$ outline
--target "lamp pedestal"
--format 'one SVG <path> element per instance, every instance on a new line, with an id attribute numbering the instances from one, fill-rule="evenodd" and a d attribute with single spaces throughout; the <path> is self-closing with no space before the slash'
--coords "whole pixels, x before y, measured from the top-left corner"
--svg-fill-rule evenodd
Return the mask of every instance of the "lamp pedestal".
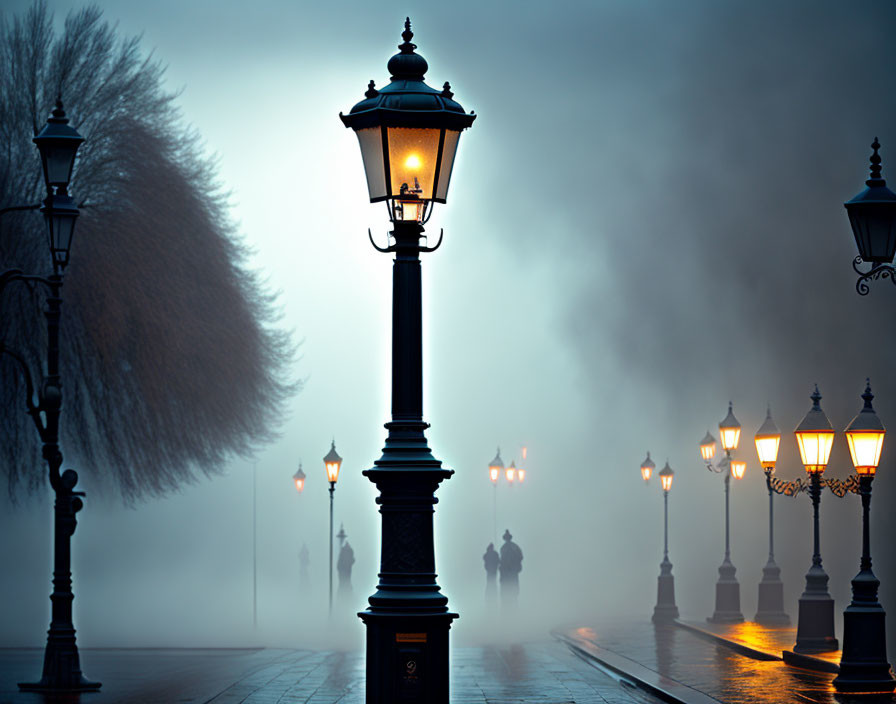
<path id="1" fill-rule="evenodd" d="M 774 525 L 773 502 L 774 492 L 772 486 L 771 468 L 765 470 L 769 497 L 769 559 L 763 570 L 763 577 L 758 586 L 758 607 L 755 621 L 760 624 L 773 626 L 790 624 L 790 618 L 784 610 L 783 595 L 783 583 L 780 578 L 780 569 L 774 559 Z"/>
<path id="2" fill-rule="evenodd" d="M 665 557 L 660 566 L 661 570 L 658 577 L 657 596 L 657 600 L 652 619 L 654 623 L 659 623 L 673 621 L 679 617 L 679 612 L 675 602 L 674 583 L 674 577 L 672 574 L 672 563 Z"/>
<path id="3" fill-rule="evenodd" d="M 396 702 L 449 703 L 448 632 L 456 613 L 451 613 L 436 581 L 433 534 L 434 493 L 440 483 L 454 474 L 432 455 L 424 433 L 429 424 L 422 421 L 422 336 L 420 242 L 423 227 L 415 221 L 396 221 L 394 232 L 393 300 L 392 421 L 386 424 L 388 434 L 381 458 L 362 473 L 377 485 L 382 523 L 382 549 L 378 589 L 369 599 L 369 609 L 358 614 L 367 627 L 366 704 L 392 704 Z"/>
<path id="4" fill-rule="evenodd" d="M 887 659 L 886 646 L 885 612 L 878 600 L 879 582 L 871 570 L 869 523 L 872 476 L 865 475 L 860 477 L 860 491 L 863 508 L 863 552 L 860 571 L 852 581 L 853 602 L 844 610 L 843 652 L 840 663 L 840 672 L 833 682 L 837 691 L 856 692 L 892 692 L 896 687 Z"/>
<path id="5" fill-rule="evenodd" d="M 793 650 L 798 653 L 814 653 L 838 650 L 838 642 L 835 636 L 834 621 L 834 601 L 828 591 L 828 576 L 822 566 L 820 551 L 819 520 L 819 510 L 821 491 L 821 480 L 820 473 L 812 473 L 809 490 L 813 505 L 814 535 L 814 545 L 813 562 L 806 576 L 806 587 L 799 600 L 798 626 L 796 643 Z"/>

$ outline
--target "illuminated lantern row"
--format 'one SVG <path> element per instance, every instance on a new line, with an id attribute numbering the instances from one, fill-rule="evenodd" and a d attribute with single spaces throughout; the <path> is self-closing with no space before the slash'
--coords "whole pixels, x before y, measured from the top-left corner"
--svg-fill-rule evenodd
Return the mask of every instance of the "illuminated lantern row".
<path id="1" fill-rule="evenodd" d="M 503 471 L 507 482 L 511 484 L 516 480 L 523 484 L 526 476 L 526 470 L 522 467 L 517 468 L 514 460 L 506 469 L 500 454 L 500 449 L 499 447 L 493 460 L 489 464 L 489 479 L 493 484 L 497 484 L 499 477 Z M 527 447 L 523 447 L 523 456 L 525 460 Z"/>

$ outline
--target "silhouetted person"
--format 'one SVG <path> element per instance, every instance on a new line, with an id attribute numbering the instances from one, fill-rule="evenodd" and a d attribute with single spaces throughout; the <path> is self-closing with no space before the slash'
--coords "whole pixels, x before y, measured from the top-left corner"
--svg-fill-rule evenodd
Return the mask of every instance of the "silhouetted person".
<path id="1" fill-rule="evenodd" d="M 494 544 L 490 542 L 483 556 L 484 565 L 487 575 L 486 589 L 485 594 L 487 603 L 492 604 L 496 600 L 497 594 L 497 587 L 496 582 L 498 569 L 501 561 L 498 553 L 494 548 Z"/>
<path id="2" fill-rule="evenodd" d="M 300 585 L 303 590 L 307 589 L 309 578 L 308 567 L 310 561 L 307 546 L 303 543 L 302 547 L 299 553 L 300 571 Z"/>
<path id="3" fill-rule="evenodd" d="M 352 593 L 351 577 L 352 567 L 355 561 L 353 550 L 347 540 L 343 545 L 339 553 L 337 564 L 338 582 L 337 595 L 341 597 L 350 597 Z"/>
<path id="4" fill-rule="evenodd" d="M 502 607 L 511 608 L 516 606 L 519 590 L 519 584 L 518 575 L 522 568 L 523 555 L 521 549 L 512 540 L 509 530 L 505 530 L 503 537 L 504 543 L 500 551 L 500 562 L 499 569 L 500 575 Z"/>

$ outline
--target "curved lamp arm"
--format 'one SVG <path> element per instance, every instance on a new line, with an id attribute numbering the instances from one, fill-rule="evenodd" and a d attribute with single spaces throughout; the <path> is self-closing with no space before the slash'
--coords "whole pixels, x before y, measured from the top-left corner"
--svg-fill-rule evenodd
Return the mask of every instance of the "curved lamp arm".
<path id="1" fill-rule="evenodd" d="M 767 475 L 767 484 L 769 488 L 776 493 L 791 497 L 803 492 L 809 491 L 810 486 L 810 482 L 802 478 L 798 478 L 793 481 L 784 481 Z"/>
<path id="2" fill-rule="evenodd" d="M 844 482 L 832 477 L 822 479 L 822 486 L 827 486 L 838 498 L 842 498 L 847 492 L 860 494 L 860 480 L 858 474 L 851 474 Z"/>

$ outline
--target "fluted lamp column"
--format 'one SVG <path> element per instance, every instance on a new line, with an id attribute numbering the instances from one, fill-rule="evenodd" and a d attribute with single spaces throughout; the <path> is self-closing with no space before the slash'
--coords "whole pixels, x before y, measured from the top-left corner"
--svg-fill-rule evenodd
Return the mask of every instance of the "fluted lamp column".
<path id="1" fill-rule="evenodd" d="M 765 625 L 779 626 L 790 624 L 790 618 L 784 610 L 783 583 L 780 578 L 780 569 L 774 559 L 774 491 L 772 486 L 781 435 L 771 416 L 770 407 L 764 422 L 760 427 L 754 438 L 756 448 L 760 463 L 765 473 L 769 499 L 769 549 L 768 560 L 763 569 L 763 575 L 758 587 L 758 605 L 755 622 Z"/>
<path id="2" fill-rule="evenodd" d="M 852 601 L 844 612 L 843 649 L 840 664 L 840 671 L 833 683 L 837 690 L 851 692 L 892 692 L 896 687 L 887 658 L 886 645 L 885 612 L 878 600 L 879 581 L 873 573 L 870 549 L 870 508 L 872 484 L 880 458 L 885 431 L 872 406 L 873 395 L 868 381 L 863 397 L 865 403 L 863 409 L 852 421 L 846 431 L 852 461 L 859 479 L 863 513 L 862 530 L 862 554 L 859 572 L 852 581 Z"/>
<path id="3" fill-rule="evenodd" d="M 822 488 L 822 477 L 828 463 L 835 433 L 829 420 L 820 406 L 821 397 L 817 385 L 811 397 L 813 403 L 812 407 L 794 432 L 798 443 L 801 459 L 810 479 L 809 491 L 813 506 L 813 553 L 811 566 L 806 575 L 806 587 L 799 600 L 797 638 L 793 651 L 800 653 L 814 653 L 838 650 L 838 642 L 835 636 L 834 619 L 834 601 L 828 591 L 828 576 L 823 568 L 820 547 L 820 534 L 819 517 Z"/>
<path id="4" fill-rule="evenodd" d="M 675 602 L 674 579 L 672 572 L 672 564 L 668 558 L 668 497 L 674 474 L 667 460 L 664 466 L 659 473 L 663 493 L 664 507 L 664 553 L 660 568 L 660 573 L 658 577 L 657 600 L 652 619 L 654 623 L 661 623 L 670 622 L 678 618 L 679 612 Z"/>

